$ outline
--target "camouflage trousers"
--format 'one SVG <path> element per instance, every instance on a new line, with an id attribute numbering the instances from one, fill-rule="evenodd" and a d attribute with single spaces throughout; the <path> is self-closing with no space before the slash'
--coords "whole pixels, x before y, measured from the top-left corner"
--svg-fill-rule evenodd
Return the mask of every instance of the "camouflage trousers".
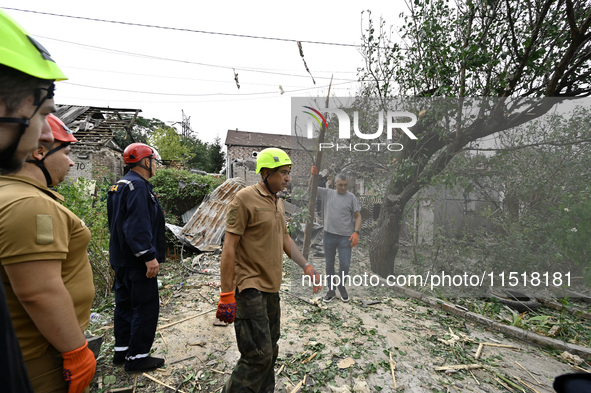
<path id="1" fill-rule="evenodd" d="M 222 392 L 227 393 L 257 392 L 266 393 L 274 391 L 275 380 L 274 367 L 278 354 L 278 347 L 277 343 L 280 335 L 280 307 L 279 294 L 262 292 L 253 288 L 248 288 L 236 294 L 237 312 L 234 325 L 238 348 L 241 355 L 233 371 Z"/>

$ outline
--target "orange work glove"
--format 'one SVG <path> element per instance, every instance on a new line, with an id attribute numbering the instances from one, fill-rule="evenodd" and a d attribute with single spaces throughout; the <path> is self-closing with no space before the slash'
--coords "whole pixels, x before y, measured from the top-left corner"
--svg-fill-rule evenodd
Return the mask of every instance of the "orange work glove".
<path id="1" fill-rule="evenodd" d="M 235 321 L 236 313 L 236 301 L 234 296 L 234 292 L 229 292 L 225 293 L 221 293 L 216 314 L 216 318 L 224 322 L 228 323 L 232 323 Z"/>
<path id="2" fill-rule="evenodd" d="M 318 169 L 316 166 L 312 166 L 311 169 L 311 174 L 316 175 L 318 175 L 319 174 Z"/>
<path id="3" fill-rule="evenodd" d="M 93 353 L 88 347 L 88 343 L 87 340 L 83 346 L 68 352 L 62 353 L 63 361 L 63 375 L 68 387 L 68 393 L 82 393 L 90 384 L 94 376 L 96 365 L 96 360 Z"/>
<path id="4" fill-rule="evenodd" d="M 307 264 L 304 268 L 304 273 L 311 278 L 313 286 L 313 293 L 315 294 L 321 290 L 322 288 L 321 282 L 321 278 L 320 276 L 312 266 L 313 265 Z"/>
<path id="5" fill-rule="evenodd" d="M 351 242 L 351 247 L 356 247 L 356 246 L 358 243 L 359 238 L 359 234 L 356 232 L 354 232 L 350 237 L 348 240 Z"/>

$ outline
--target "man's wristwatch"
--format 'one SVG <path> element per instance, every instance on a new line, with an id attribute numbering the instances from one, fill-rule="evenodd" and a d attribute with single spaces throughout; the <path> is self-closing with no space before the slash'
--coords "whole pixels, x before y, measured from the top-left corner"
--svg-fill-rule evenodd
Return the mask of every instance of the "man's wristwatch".
<path id="1" fill-rule="evenodd" d="M 357 233 L 359 236 L 359 231 L 355 230 L 354 233 Z"/>

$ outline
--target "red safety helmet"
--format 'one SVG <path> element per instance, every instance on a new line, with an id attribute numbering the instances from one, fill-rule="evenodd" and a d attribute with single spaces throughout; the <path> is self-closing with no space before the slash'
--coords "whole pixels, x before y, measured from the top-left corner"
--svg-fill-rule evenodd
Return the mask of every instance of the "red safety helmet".
<path id="1" fill-rule="evenodd" d="M 134 143 L 127 146 L 124 151 L 123 156 L 125 164 L 131 164 L 138 163 L 142 158 L 149 157 L 160 161 L 160 157 L 157 151 L 151 147 L 145 144 L 141 143 Z"/>
<path id="2" fill-rule="evenodd" d="M 52 114 L 47 115 L 47 120 L 51 128 L 55 141 L 68 142 L 73 143 L 78 141 L 74 136 L 71 130 L 56 116 Z"/>

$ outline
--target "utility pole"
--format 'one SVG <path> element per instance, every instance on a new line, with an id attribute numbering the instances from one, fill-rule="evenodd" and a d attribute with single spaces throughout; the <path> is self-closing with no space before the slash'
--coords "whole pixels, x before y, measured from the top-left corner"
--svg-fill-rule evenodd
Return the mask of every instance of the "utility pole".
<path id="1" fill-rule="evenodd" d="M 303 256 L 308 259 L 311 243 L 312 229 L 314 220 L 316 203 L 318 182 L 318 174 L 311 174 L 311 180 L 310 198 L 308 206 L 309 217 L 305 227 L 303 251 Z M 318 142 L 314 166 L 319 169 L 322 161 L 322 152 L 319 147 L 324 141 L 326 129 L 324 122 L 322 123 L 318 138 Z M 329 103 L 330 92 L 332 84 L 332 75 L 331 77 L 325 107 L 328 107 Z"/>

